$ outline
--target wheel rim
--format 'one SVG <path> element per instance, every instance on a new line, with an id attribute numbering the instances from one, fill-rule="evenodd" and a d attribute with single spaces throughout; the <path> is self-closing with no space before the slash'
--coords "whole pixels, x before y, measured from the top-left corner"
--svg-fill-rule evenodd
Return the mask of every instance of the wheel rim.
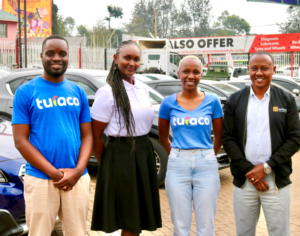
<path id="1" fill-rule="evenodd" d="M 154 151 L 156 165 L 157 173 L 158 175 L 160 171 L 160 158 L 156 151 Z"/>

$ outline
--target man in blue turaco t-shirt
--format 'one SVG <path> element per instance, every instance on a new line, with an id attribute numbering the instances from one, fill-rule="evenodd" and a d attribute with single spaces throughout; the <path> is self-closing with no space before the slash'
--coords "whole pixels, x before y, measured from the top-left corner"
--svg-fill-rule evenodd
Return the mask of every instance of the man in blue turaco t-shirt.
<path id="1" fill-rule="evenodd" d="M 44 67 L 44 71 L 42 75 L 19 87 L 14 97 L 12 121 L 15 145 L 27 162 L 26 167 L 26 174 L 24 182 L 24 195 L 26 207 L 26 218 L 30 236 L 50 236 L 53 229 L 57 215 L 58 215 L 63 225 L 64 236 L 81 236 L 86 234 L 86 224 L 89 202 L 89 186 L 90 178 L 87 172 L 86 167 L 92 151 L 92 139 L 91 122 L 88 101 L 83 89 L 63 77 L 68 65 L 69 53 L 67 40 L 59 36 L 50 36 L 43 41 L 41 57 Z"/>

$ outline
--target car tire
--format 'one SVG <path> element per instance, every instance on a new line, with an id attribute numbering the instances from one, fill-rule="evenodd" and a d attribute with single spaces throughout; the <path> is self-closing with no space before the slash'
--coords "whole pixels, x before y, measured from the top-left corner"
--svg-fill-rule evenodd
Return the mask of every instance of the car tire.
<path id="1" fill-rule="evenodd" d="M 158 185 L 158 186 L 162 186 L 164 183 L 165 178 L 167 169 L 168 155 L 166 151 L 159 141 L 158 139 L 150 137 L 151 142 L 154 150 L 155 160 L 157 169 Z"/>

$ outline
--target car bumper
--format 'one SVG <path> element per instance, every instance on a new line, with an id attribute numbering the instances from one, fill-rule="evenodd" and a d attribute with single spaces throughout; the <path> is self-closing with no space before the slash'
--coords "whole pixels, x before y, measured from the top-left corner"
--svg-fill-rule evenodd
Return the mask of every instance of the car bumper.
<path id="1" fill-rule="evenodd" d="M 3 236 L 17 236 L 22 235 L 28 232 L 28 228 L 26 224 L 27 223 L 18 224 L 13 217 L 9 211 L 5 210 L 0 210 L 0 235 Z"/>

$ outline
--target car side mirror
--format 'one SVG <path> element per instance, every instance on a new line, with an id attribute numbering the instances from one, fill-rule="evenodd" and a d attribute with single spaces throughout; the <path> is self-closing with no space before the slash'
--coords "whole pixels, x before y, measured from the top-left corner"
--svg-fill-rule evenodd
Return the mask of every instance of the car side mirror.
<path id="1" fill-rule="evenodd" d="M 298 96 L 299 96 L 300 91 L 297 89 L 293 89 L 292 93 L 293 91 L 293 95 L 294 94 Z"/>

